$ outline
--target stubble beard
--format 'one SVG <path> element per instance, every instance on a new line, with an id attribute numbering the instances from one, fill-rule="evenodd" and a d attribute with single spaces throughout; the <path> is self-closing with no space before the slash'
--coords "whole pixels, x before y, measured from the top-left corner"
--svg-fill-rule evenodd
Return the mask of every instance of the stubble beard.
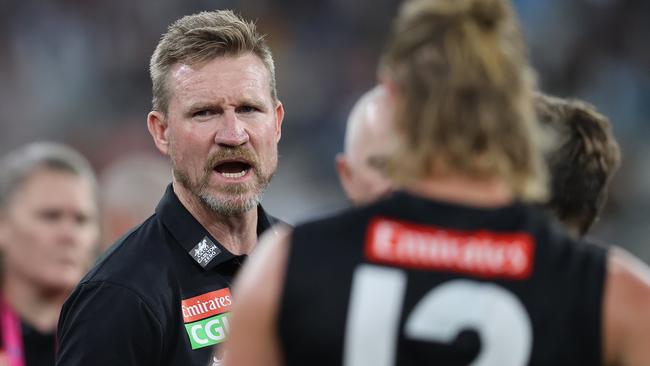
<path id="1" fill-rule="evenodd" d="M 218 153 L 210 157 L 199 180 L 194 183 L 186 171 L 178 167 L 173 158 L 172 161 L 173 174 L 177 181 L 193 195 L 208 210 L 220 216 L 229 217 L 237 216 L 257 207 L 261 201 L 262 196 L 273 176 L 277 167 L 277 163 L 266 173 L 261 170 L 258 160 L 248 151 L 244 152 L 236 148 L 222 153 Z M 246 183 L 232 184 L 216 187 L 218 191 L 224 197 L 219 197 L 211 192 L 209 184 L 210 178 L 213 173 L 214 162 L 220 159 L 242 157 L 251 163 L 251 169 L 256 179 L 252 182 Z"/>

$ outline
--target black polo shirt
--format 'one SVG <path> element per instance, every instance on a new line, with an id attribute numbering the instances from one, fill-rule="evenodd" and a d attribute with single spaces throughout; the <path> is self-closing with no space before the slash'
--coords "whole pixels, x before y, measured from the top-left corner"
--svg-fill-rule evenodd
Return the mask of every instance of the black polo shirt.
<path id="1" fill-rule="evenodd" d="M 57 365 L 197 365 L 206 366 L 210 360 L 214 345 L 223 342 L 229 332 L 228 313 L 231 302 L 230 288 L 233 278 L 246 256 L 233 255 L 208 233 L 181 203 L 170 185 L 152 216 L 118 241 L 82 280 L 63 306 L 58 326 L 59 346 Z M 258 236 L 277 221 L 258 206 Z"/>
<path id="2" fill-rule="evenodd" d="M 36 329 L 22 319 L 21 324 L 25 366 L 50 366 L 54 365 L 55 359 L 55 336 L 54 331 L 43 333 Z"/>

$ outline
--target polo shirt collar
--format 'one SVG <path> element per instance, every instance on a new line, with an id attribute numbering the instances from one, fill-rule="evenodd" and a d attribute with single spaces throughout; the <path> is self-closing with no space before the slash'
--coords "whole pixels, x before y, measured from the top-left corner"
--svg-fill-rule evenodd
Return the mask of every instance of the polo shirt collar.
<path id="1" fill-rule="evenodd" d="M 214 268 L 219 265 L 235 259 L 241 261 L 245 255 L 238 256 L 231 253 L 208 232 L 192 215 L 179 200 L 172 188 L 172 184 L 169 184 L 164 194 L 155 211 L 160 218 L 163 224 L 169 231 L 176 241 L 188 254 L 195 263 L 207 270 Z M 262 206 L 258 204 L 257 209 L 258 210 L 257 233 L 258 237 L 266 230 L 271 227 L 272 220 L 266 213 Z"/>

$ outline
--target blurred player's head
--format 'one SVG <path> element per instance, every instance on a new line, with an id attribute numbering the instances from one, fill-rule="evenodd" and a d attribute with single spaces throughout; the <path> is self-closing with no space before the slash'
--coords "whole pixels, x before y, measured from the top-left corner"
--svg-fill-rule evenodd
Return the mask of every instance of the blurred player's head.
<path id="1" fill-rule="evenodd" d="M 585 235 L 597 218 L 605 203 L 610 180 L 620 163 L 620 153 L 618 145 L 611 131 L 608 119 L 596 111 L 594 107 L 583 102 L 574 100 L 565 100 L 540 94 L 535 96 L 535 107 L 540 123 L 550 129 L 559 145 L 546 155 L 551 178 L 551 191 L 547 206 L 572 233 L 580 236 Z"/>
<path id="2" fill-rule="evenodd" d="M 391 143 L 394 139 L 394 132 L 392 128 L 392 106 L 384 86 L 377 86 L 362 96 L 353 109 L 348 119 L 345 138 L 344 153 L 337 155 L 337 169 L 341 183 L 349 199 L 355 204 L 363 204 L 368 203 L 388 193 L 393 185 L 385 175 L 385 164 L 391 149 Z"/>
<path id="3" fill-rule="evenodd" d="M 3 272 L 5 279 L 28 285 L 46 292 L 69 291 L 75 286 L 89 267 L 95 255 L 99 237 L 99 230 L 96 193 L 96 179 L 89 163 L 79 153 L 63 145 L 52 143 L 32 143 L 9 153 L 0 161 L 0 245 L 2 250 Z"/>
<path id="4" fill-rule="evenodd" d="M 258 33 L 254 24 L 244 20 L 230 11 L 201 12 L 184 17 L 173 23 L 162 37 L 150 61 L 150 72 L 153 85 L 153 110 L 148 117 L 148 126 L 157 148 L 171 159 L 173 172 L 174 190 L 181 200 L 203 211 L 221 216 L 239 216 L 257 207 L 263 192 L 270 181 L 277 167 L 277 145 L 279 141 L 284 110 L 277 98 L 273 58 L 263 35 Z"/>
<path id="5" fill-rule="evenodd" d="M 396 128 L 401 141 L 399 150 L 389 162 L 389 173 L 396 182 L 407 185 L 420 179 L 460 176 L 481 179 L 494 179 L 505 183 L 516 199 L 539 200 L 545 196 L 545 171 L 541 153 L 536 143 L 537 127 L 532 108 L 533 75 L 528 65 L 521 36 L 507 0 L 414 0 L 405 3 L 399 15 L 381 65 L 380 76 L 396 94 Z"/>

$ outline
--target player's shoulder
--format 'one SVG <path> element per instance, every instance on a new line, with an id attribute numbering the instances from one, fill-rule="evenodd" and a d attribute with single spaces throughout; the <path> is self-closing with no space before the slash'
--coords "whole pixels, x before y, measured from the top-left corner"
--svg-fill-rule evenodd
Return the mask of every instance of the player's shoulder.
<path id="1" fill-rule="evenodd" d="M 311 231 L 334 232 L 334 233 L 344 231 L 349 232 L 351 228 L 358 228 L 362 227 L 372 218 L 381 214 L 387 214 L 385 201 L 379 201 L 365 206 L 348 208 L 340 211 L 299 223 L 293 228 L 293 232 Z"/>
<path id="2" fill-rule="evenodd" d="M 650 359 L 650 350 L 647 346 L 647 341 L 650 337 L 650 314 L 648 310 L 650 306 L 650 269 L 644 262 L 622 249 L 613 246 L 609 252 L 605 290 L 604 308 L 605 358 L 609 364 L 647 364 Z"/>
<path id="3" fill-rule="evenodd" d="M 645 301 L 647 305 L 650 305 L 650 269 L 646 264 L 636 257 L 622 248 L 616 246 L 612 246 L 609 251 L 607 261 L 607 273 L 608 283 L 611 288 L 623 289 L 628 288 L 622 292 L 635 295 L 631 297 L 636 301 Z"/>
<path id="4" fill-rule="evenodd" d="M 568 233 L 561 224 L 554 220 L 549 220 L 547 224 L 543 225 L 538 225 L 543 228 L 538 231 L 537 241 L 549 249 L 551 256 L 555 261 L 563 263 L 588 264 L 590 263 L 600 267 L 607 267 L 608 257 L 610 251 L 611 245 L 599 241 L 592 238 L 575 238 Z"/>

